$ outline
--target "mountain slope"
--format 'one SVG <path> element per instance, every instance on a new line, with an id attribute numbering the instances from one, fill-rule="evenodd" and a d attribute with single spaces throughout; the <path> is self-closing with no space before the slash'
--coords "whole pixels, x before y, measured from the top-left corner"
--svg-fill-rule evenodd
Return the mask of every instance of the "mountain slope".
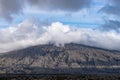
<path id="1" fill-rule="evenodd" d="M 72 43 L 70 44 L 66 44 L 65 46 L 61 47 L 57 47 L 53 45 L 40 45 L 27 48 L 10 52 L 0 55 L 0 73 L 47 73 L 57 73 L 59 70 L 59 73 L 64 73 L 81 72 L 82 74 L 82 71 L 85 72 L 85 70 L 91 72 L 90 69 L 94 69 L 96 70 L 91 70 L 96 73 L 97 70 L 95 69 L 104 69 L 101 71 L 108 72 L 113 72 L 117 73 L 119 72 L 120 64 L 120 52 L 118 51 L 107 50 L 93 47 L 86 46 L 78 44 L 74 44 Z M 113 70 L 114 69 L 116 70 Z"/>

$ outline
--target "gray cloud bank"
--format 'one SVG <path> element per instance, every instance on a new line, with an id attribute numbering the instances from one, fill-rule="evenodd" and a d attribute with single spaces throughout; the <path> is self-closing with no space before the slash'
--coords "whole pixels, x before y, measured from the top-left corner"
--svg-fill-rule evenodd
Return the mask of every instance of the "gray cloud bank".
<path id="1" fill-rule="evenodd" d="M 41 26 L 41 27 L 35 24 L 30 20 L 25 20 L 25 21 L 19 24 L 14 27 L 10 27 L 5 29 L 0 29 L 0 38 L 1 36 L 0 43 L 0 52 L 5 52 L 18 49 L 24 48 L 30 46 L 41 44 L 45 44 L 52 43 L 56 45 L 57 46 L 59 46 L 59 44 L 63 45 L 67 43 L 75 43 L 88 45 L 93 46 L 109 49 L 111 49 L 120 50 L 120 33 L 118 33 L 114 31 L 101 31 L 97 29 L 95 30 L 93 29 L 73 27 L 68 25 L 63 25 L 63 24 L 59 22 L 55 22 L 48 26 Z"/>
<path id="2" fill-rule="evenodd" d="M 108 2 L 108 4 L 104 7 L 101 9 L 103 11 L 107 13 L 107 14 L 120 15 L 120 0 L 107 0 Z"/>
<path id="3" fill-rule="evenodd" d="M 120 22 L 116 20 L 107 20 L 103 26 L 102 25 L 101 29 L 107 31 L 113 30 L 119 33 L 120 31 Z"/>
<path id="4" fill-rule="evenodd" d="M 111 16 L 111 15 L 119 18 L 117 20 L 115 19 L 108 19 L 111 17 L 106 18 L 105 23 L 102 28 L 102 30 L 106 30 L 107 31 L 112 30 L 116 30 L 114 31 L 120 32 L 120 22 L 119 17 L 120 19 L 119 15 L 120 17 L 120 0 L 105 0 L 108 2 L 101 10 L 100 8 L 100 13 L 101 11 L 107 14 L 107 16 Z"/>
<path id="5" fill-rule="evenodd" d="M 22 2 L 21 1 L 23 0 L 19 1 L 21 0 L 0 0 L 0 17 L 4 18 L 8 20 L 12 20 L 12 16 L 13 14 L 17 14 L 21 12 L 20 11 L 22 10 L 22 4 L 21 6 Z"/>

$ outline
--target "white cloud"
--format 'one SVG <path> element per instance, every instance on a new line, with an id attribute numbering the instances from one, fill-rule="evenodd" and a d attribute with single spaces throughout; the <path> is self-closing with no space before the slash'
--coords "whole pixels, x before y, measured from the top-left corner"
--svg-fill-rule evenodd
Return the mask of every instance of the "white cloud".
<path id="1" fill-rule="evenodd" d="M 76 43 L 88 45 L 93 46 L 109 49 L 113 49 L 120 50 L 120 45 L 119 47 L 120 41 L 120 34 L 114 31 L 101 31 L 97 29 L 95 30 L 93 29 L 73 27 L 68 25 L 63 25 L 63 24 L 59 22 L 55 22 L 53 23 L 49 26 L 41 26 L 37 25 L 30 20 L 26 20 L 20 24 L 16 25 L 15 27 L 11 27 L 3 29 L 0 29 L 0 38 L 1 36 L 0 43 L 0 52 L 5 52 L 9 51 L 23 48 L 34 45 L 45 44 L 52 43 L 56 45 L 62 44 L 63 46 L 66 43 Z"/>

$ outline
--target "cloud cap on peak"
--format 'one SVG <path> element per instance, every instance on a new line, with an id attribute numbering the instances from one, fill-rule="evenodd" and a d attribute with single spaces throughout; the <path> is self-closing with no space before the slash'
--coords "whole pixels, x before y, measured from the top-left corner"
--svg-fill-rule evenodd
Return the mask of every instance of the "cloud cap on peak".
<path id="1" fill-rule="evenodd" d="M 74 43 L 83 44 L 87 45 L 92 46 L 103 48 L 110 49 L 120 50 L 120 33 L 118 33 L 114 31 L 103 31 L 96 29 L 97 30 L 91 29 L 81 28 L 69 26 L 70 25 L 65 25 L 59 22 L 55 22 L 48 26 L 41 26 L 34 24 L 34 22 L 27 20 L 28 21 L 24 20 L 21 24 L 16 25 L 16 27 L 11 27 L 3 29 L 0 30 L 0 37 L 3 37 L 0 40 L 0 52 L 5 52 L 18 49 L 24 48 L 29 46 L 52 43 L 56 45 L 60 45 L 59 44 L 63 45 L 69 43 Z M 114 40 L 114 45 L 113 43 Z"/>

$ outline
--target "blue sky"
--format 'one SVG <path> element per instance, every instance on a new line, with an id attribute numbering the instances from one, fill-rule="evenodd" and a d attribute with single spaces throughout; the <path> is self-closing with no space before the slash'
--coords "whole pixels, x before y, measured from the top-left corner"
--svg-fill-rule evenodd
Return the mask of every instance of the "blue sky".
<path id="1" fill-rule="evenodd" d="M 52 43 L 58 46 L 60 44 L 65 45 L 63 44 L 70 43 L 74 43 L 83 44 L 91 46 L 115 50 L 120 50 L 120 4 L 120 0 L 0 0 L 0 48 L 0 52 L 5 52 L 23 48 L 40 44 L 45 44 Z"/>

